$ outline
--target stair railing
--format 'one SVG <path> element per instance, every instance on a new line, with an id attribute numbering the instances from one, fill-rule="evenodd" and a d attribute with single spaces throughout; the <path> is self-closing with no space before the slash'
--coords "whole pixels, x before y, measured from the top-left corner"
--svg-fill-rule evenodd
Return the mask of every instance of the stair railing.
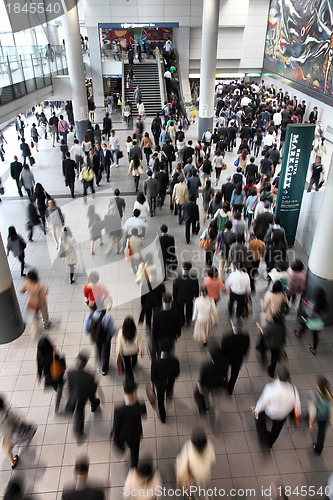
<path id="1" fill-rule="evenodd" d="M 125 95 L 125 70 L 124 59 L 122 59 L 122 95 L 122 107 L 121 105 L 122 118 L 124 115 Z"/>
<path id="2" fill-rule="evenodd" d="M 158 73 L 160 90 L 161 102 L 161 109 L 163 108 L 164 104 L 167 99 L 166 85 L 164 75 L 165 70 L 164 69 L 164 65 L 163 58 L 158 47 L 156 47 L 156 60 L 158 68 Z"/>

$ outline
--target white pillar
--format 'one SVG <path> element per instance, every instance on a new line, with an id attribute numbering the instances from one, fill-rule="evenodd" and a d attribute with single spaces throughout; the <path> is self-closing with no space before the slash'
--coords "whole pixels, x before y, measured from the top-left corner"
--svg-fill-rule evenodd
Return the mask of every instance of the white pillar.
<path id="1" fill-rule="evenodd" d="M 326 182 L 318 221 L 312 244 L 308 265 L 307 284 L 306 296 L 311 297 L 314 291 L 318 286 L 325 290 L 328 302 L 330 306 L 333 302 L 333 261 L 332 257 L 333 239 L 333 226 L 331 221 L 331 217 L 333 212 L 333 157 L 332 155 L 329 171 Z M 326 324 L 333 324 L 333 308 L 330 307 L 325 319 Z"/>
<path id="2" fill-rule="evenodd" d="M 0 344 L 8 343 L 17 338 L 23 333 L 25 327 L 13 283 L 1 234 L 0 235 Z"/>
<path id="3" fill-rule="evenodd" d="M 220 0 L 204 0 L 203 5 L 202 38 L 201 54 L 200 77 L 199 119 L 198 138 L 201 139 L 202 135 L 208 128 L 212 128 L 213 124 L 215 95 L 215 78 L 216 70 L 217 50 Z"/>
<path id="4" fill-rule="evenodd" d="M 85 77 L 81 44 L 79 19 L 77 5 L 74 5 L 62 18 L 62 23 L 64 31 L 64 35 L 70 83 L 73 99 L 73 109 L 75 124 L 77 138 L 81 142 L 88 127 L 88 111 L 87 96 L 85 84 Z"/>
<path id="5" fill-rule="evenodd" d="M 94 102 L 97 107 L 104 107 L 104 94 L 103 83 L 102 70 L 101 55 L 99 33 L 98 26 L 92 27 L 87 27 L 87 33 L 89 46 L 90 58 L 90 62 L 91 76 L 93 85 L 94 95 Z"/>

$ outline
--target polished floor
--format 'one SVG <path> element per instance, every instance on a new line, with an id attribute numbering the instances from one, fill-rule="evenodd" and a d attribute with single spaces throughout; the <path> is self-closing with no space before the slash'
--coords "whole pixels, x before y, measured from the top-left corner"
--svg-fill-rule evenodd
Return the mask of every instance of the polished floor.
<path id="1" fill-rule="evenodd" d="M 276 481 L 292 487 L 290 498 L 298 498 L 301 486 L 315 486 L 315 499 L 323 498 L 318 489 L 325 486 L 329 475 L 333 470 L 333 432 L 328 430 L 324 451 L 320 457 L 313 455 L 311 434 L 303 423 L 298 429 L 286 425 L 272 451 L 263 454 L 259 448 L 251 409 L 269 378 L 258 361 L 255 349 L 258 332 L 254 322 L 259 319 L 260 305 L 265 289 L 265 269 L 261 268 L 261 275 L 254 300 L 254 315 L 244 323 L 251 336 L 251 348 L 240 374 L 233 397 L 224 396 L 222 406 L 222 432 L 217 436 L 213 434 L 210 417 L 199 418 L 193 399 L 193 388 L 197 380 L 200 366 L 207 357 L 207 350 L 202 350 L 192 338 L 193 328 L 185 328 L 175 350 L 181 364 L 181 374 L 175 385 L 174 400 L 167 405 L 167 423 L 163 426 L 148 404 L 148 416 L 144 423 L 144 435 L 140 451 L 152 453 L 165 485 L 171 488 L 175 486 L 174 461 L 184 442 L 188 439 L 193 427 L 200 423 L 204 426 L 215 446 L 216 462 L 212 470 L 211 486 L 224 489 L 229 497 L 231 488 L 237 489 L 235 498 L 262 497 L 262 490 Z M 85 452 L 90 458 L 90 480 L 105 488 L 107 499 L 117 500 L 122 498 L 122 489 L 129 467 L 129 451 L 120 456 L 109 440 L 114 405 L 122 401 L 122 378 L 116 373 L 115 341 L 112 342 L 111 369 L 107 377 L 102 377 L 96 372 L 102 393 L 101 411 L 91 414 L 87 406 L 86 419 L 87 440 L 81 445 L 76 444 L 70 419 L 65 416 L 54 417 L 54 394 L 38 385 L 36 375 L 36 341 L 30 334 L 31 317 L 26 308 L 26 297 L 17 293 L 27 327 L 23 335 L 12 343 L 0 345 L 0 392 L 4 394 L 9 405 L 19 411 L 21 415 L 38 424 L 38 430 L 30 446 L 18 449 L 21 459 L 16 471 L 12 472 L 4 456 L 0 455 L 0 497 L 13 474 L 24 478 L 26 492 L 34 499 L 53 500 L 60 499 L 63 488 L 71 488 L 74 482 L 73 467 L 76 457 Z M 94 199 L 90 195 L 86 205 L 81 196 L 72 201 L 64 184 L 59 146 L 52 148 L 49 140 L 40 140 L 40 153 L 33 152 L 36 162 L 32 170 L 37 182 L 41 182 L 47 191 L 56 198 L 77 241 L 78 264 L 75 285 L 70 285 L 67 267 L 59 260 L 50 233 L 46 237 L 36 228 L 33 242 L 27 245 L 26 258 L 27 266 L 37 268 L 43 281 L 49 288 L 48 304 L 52 325 L 48 334 L 59 350 L 65 354 L 69 368 L 73 367 L 77 353 L 83 348 L 92 353 L 88 368 L 95 370 L 94 350 L 88 336 L 83 333 L 83 320 L 87 312 L 82 291 L 88 270 L 97 268 L 114 301 L 112 313 L 116 326 L 120 327 L 125 315 L 132 314 L 137 321 L 139 314 L 138 289 L 134 282 L 129 264 L 113 253 L 106 257 L 106 246 L 96 245 L 96 256 L 90 256 L 88 232 L 87 207 L 91 203 L 102 217 L 106 212 L 109 198 L 116 186 L 123 192 L 126 202 L 125 220 L 130 217 L 135 199 L 132 178 L 127 176 L 128 162 L 123 158 L 118 169 L 112 169 L 111 184 L 102 181 Z M 307 334 L 300 340 L 294 336 L 295 309 L 288 316 L 288 337 L 286 350 L 292 379 L 300 391 L 303 410 L 307 408 L 308 391 L 313 388 L 316 375 L 323 372 L 333 385 L 333 328 L 322 331 L 316 358 L 309 351 L 311 339 Z M 14 225 L 19 233 L 26 238 L 27 198 L 19 199 L 16 186 L 8 174 L 9 163 L 19 150 L 15 132 L 12 126 L 4 131 L 8 144 L 6 148 L 6 162 L 0 165 L 2 180 L 6 191 L 0 209 L 0 230 L 5 243 L 8 226 Z M 150 220 L 145 245 L 154 251 L 154 240 L 162 223 L 168 223 L 170 233 L 175 236 L 179 261 L 191 259 L 202 280 L 204 273 L 204 253 L 199 248 L 199 237 L 194 237 L 190 245 L 185 244 L 184 227 L 178 225 L 167 204 Z M 224 296 L 218 306 L 220 323 L 212 330 L 211 343 L 230 331 L 226 305 L 228 299 Z M 136 376 L 139 386 L 139 398 L 145 399 L 145 384 L 149 377 L 150 361 L 146 350 L 145 357 L 139 361 Z M 18 262 L 11 254 L 9 261 L 16 290 L 22 285 Z M 228 168 L 222 177 L 234 172 L 235 154 L 229 153 L 225 156 Z M 124 153 L 127 132 L 117 123 L 117 130 Z M 306 263 L 308 257 L 296 244 L 292 251 Z M 196 124 L 187 132 L 187 140 L 196 136 Z M 77 181 L 76 192 L 81 195 L 83 186 Z M 142 336 L 147 345 L 146 329 L 141 329 Z M 69 144 L 73 144 L 73 134 L 69 135 Z M 255 488 L 255 494 L 243 491 Z M 170 289 L 172 285 L 170 279 L 165 285 Z"/>

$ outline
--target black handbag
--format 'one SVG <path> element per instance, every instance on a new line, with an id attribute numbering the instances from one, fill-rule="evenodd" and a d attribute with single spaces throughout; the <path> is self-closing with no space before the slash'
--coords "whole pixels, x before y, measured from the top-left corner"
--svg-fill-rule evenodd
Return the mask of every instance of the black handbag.
<path id="1" fill-rule="evenodd" d="M 122 156 L 124 156 L 122 151 L 120 150 L 118 150 L 117 156 L 118 160 L 122 158 L 124 157 Z"/>
<path id="2" fill-rule="evenodd" d="M 35 164 L 36 163 L 34 157 L 32 156 L 30 156 L 30 164 L 31 166 Z"/>
<path id="3" fill-rule="evenodd" d="M 194 392 L 194 397 L 198 410 L 200 414 L 206 413 L 207 409 L 205 400 L 203 395 L 200 393 L 198 388 L 196 388 Z"/>

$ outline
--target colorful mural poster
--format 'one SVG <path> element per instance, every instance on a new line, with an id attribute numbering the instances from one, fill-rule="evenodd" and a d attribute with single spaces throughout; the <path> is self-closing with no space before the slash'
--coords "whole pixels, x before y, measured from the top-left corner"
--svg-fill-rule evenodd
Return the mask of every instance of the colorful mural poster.
<path id="1" fill-rule="evenodd" d="M 264 69 L 282 76 L 317 91 L 326 96 L 333 97 L 332 79 L 333 75 L 333 0 L 271 0 L 266 38 L 264 64 Z"/>

